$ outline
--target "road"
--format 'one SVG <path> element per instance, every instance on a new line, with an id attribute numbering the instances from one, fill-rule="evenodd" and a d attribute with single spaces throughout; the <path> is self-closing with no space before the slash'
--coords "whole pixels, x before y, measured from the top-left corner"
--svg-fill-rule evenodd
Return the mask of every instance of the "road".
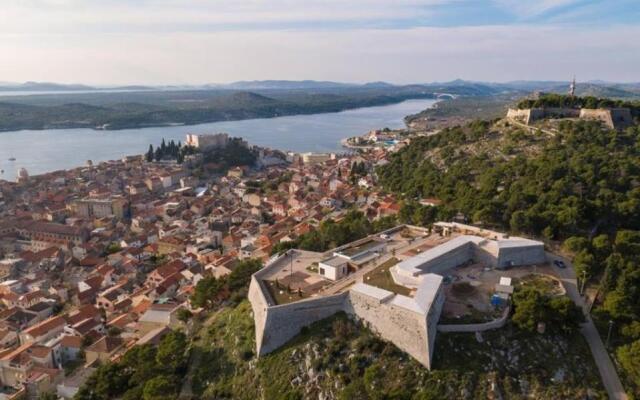
<path id="1" fill-rule="evenodd" d="M 590 348 L 602 379 L 604 385 L 610 399 L 621 400 L 627 400 L 628 398 L 625 392 L 616 370 L 608 354 L 601 338 L 590 315 L 587 314 L 585 323 L 581 325 L 581 332 L 585 338 Z M 551 261 L 559 259 L 565 262 L 568 268 L 562 269 L 556 268 L 558 275 L 562 282 L 569 297 L 580 307 L 586 311 L 586 305 L 578 290 L 577 281 L 573 267 L 569 260 L 547 253 L 547 257 Z"/>

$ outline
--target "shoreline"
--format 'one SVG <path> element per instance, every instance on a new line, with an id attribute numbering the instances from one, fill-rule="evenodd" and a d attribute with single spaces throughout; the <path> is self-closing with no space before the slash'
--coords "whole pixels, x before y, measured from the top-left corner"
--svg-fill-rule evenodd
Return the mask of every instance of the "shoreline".
<path id="1" fill-rule="evenodd" d="M 20 168 L 25 167 L 31 176 L 35 177 L 52 173 L 59 171 L 67 171 L 86 167 L 86 161 L 91 159 L 94 164 L 113 161 L 119 161 L 127 157 L 134 157 L 144 153 L 144 151 L 135 150 L 139 154 L 122 154 L 104 158 L 96 157 L 100 154 L 91 153 L 87 153 L 86 158 L 72 165 L 65 166 L 64 163 L 55 163 L 44 171 L 34 168 L 35 171 L 31 171 L 29 164 L 33 164 L 30 154 L 27 158 L 20 154 L 13 154 L 8 151 L 3 157 L 15 156 L 18 160 L 12 164 L 5 162 L 7 160 L 0 160 L 0 169 L 4 169 L 5 173 L 0 175 L 0 181 L 11 182 L 15 182 Z M 286 152 L 289 151 L 300 153 L 310 152 L 315 153 L 336 153 L 356 151 L 359 148 L 348 145 L 347 141 L 350 136 L 344 136 L 341 138 L 336 138 L 332 150 L 316 149 L 307 150 L 293 147 L 293 149 L 285 143 L 281 143 L 267 144 L 253 141 L 252 138 L 239 134 L 237 136 L 244 137 L 251 142 L 259 146 L 275 149 Z M 430 101 L 433 99 L 410 99 L 397 103 L 367 107 L 359 107 L 359 109 L 372 109 L 388 107 L 410 101 Z M 105 131 L 93 130 L 81 135 L 90 141 L 91 133 L 102 135 L 117 131 Z M 40 130 L 25 130 L 25 132 L 54 138 L 55 136 L 49 135 L 44 131 Z M 395 129 L 405 129 L 407 128 L 404 118 L 407 115 L 403 115 L 397 119 L 404 127 Z M 339 112 L 325 113 L 318 113 L 315 115 L 334 115 L 343 112 L 348 112 L 356 110 L 354 109 Z M 259 118 L 252 120 L 261 121 L 266 121 L 273 120 L 273 118 Z M 378 125 L 377 129 L 385 124 L 379 121 L 375 123 Z M 304 115 L 293 115 L 285 117 L 297 118 Z M 145 130 L 145 128 L 131 129 L 135 131 Z M 21 131 L 7 131 L 15 134 Z M 206 128 L 207 133 L 213 130 L 210 128 Z M 150 143 L 154 145 L 153 141 L 145 144 L 145 148 Z M 430 107 L 430 105 L 425 104 L 420 107 Z M 194 131 L 198 130 L 197 125 L 194 125 Z M 167 136 L 157 136 L 158 141 L 161 137 Z M 73 133 L 74 137 L 79 133 Z M 0 132 L 0 139 L 2 136 L 2 132 Z M 240 122 L 249 120 L 241 120 Z"/>
<path id="2" fill-rule="evenodd" d="M 344 112 L 368 108 L 382 107 L 399 104 L 407 101 L 418 100 L 437 100 L 433 98 L 425 96 L 416 96 L 399 99 L 394 99 L 390 101 L 383 101 L 372 104 L 365 104 L 352 107 L 344 107 L 334 110 L 325 111 L 321 110 L 311 110 L 308 112 L 298 112 L 268 115 L 266 116 L 252 116 L 245 118 L 218 118 L 210 119 L 194 122 L 178 122 L 140 123 L 127 126 L 117 126 L 113 128 L 108 127 L 113 124 L 108 122 L 100 125 L 93 126 L 72 124 L 68 126 L 54 126 L 15 128 L 0 128 L 0 134 L 5 133 L 14 133 L 26 131 L 34 132 L 43 131 L 68 130 L 79 129 L 88 129 L 95 132 L 115 132 L 124 130 L 137 129 L 159 128 L 179 126 L 194 126 L 214 123 L 233 122 L 255 120 L 268 120 L 283 117 L 289 117 L 309 115 L 336 114 Z"/>

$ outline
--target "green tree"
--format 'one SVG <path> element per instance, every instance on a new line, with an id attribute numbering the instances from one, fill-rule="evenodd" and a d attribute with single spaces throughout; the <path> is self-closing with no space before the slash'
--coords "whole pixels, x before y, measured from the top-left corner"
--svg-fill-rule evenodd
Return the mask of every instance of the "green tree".
<path id="1" fill-rule="evenodd" d="M 561 297 L 557 297 L 551 298 L 548 302 L 548 310 L 547 315 L 552 326 L 557 328 L 566 332 L 574 332 L 578 330 L 581 323 L 585 321 L 584 316 L 580 308 L 570 299 L 567 297 L 563 296 Z"/>
<path id="2" fill-rule="evenodd" d="M 212 276 L 208 277 L 205 277 L 198 282 L 190 299 L 193 306 L 197 308 L 203 307 L 206 308 L 212 308 L 220 299 L 226 286 L 225 278 L 218 279 Z"/>
<path id="3" fill-rule="evenodd" d="M 616 353 L 621 366 L 636 385 L 640 386 L 640 340 L 637 340 L 629 344 L 619 347 Z"/>
<path id="4" fill-rule="evenodd" d="M 577 253 L 583 250 L 587 250 L 589 247 L 589 242 L 586 238 L 577 236 L 572 236 L 565 240 L 563 244 L 564 249 L 573 253 Z"/>
<path id="5" fill-rule="evenodd" d="M 58 398 L 58 396 L 53 392 L 43 392 L 39 394 L 38 399 L 39 400 L 57 400 Z"/>
<path id="6" fill-rule="evenodd" d="M 147 162 L 152 162 L 154 159 L 154 153 L 153 144 L 152 146 L 150 143 L 148 152 L 147 152 L 145 157 Z"/>
<path id="7" fill-rule="evenodd" d="M 177 331 L 172 331 L 162 338 L 156 354 L 156 361 L 158 365 L 169 370 L 171 374 L 174 373 L 185 366 L 186 361 L 187 339 L 184 333 Z"/>
<path id="8" fill-rule="evenodd" d="M 186 324 L 192 317 L 193 315 L 189 310 L 185 308 L 182 308 L 178 310 L 177 315 L 178 320 Z"/>
<path id="9" fill-rule="evenodd" d="M 145 383 L 143 391 L 143 400 L 174 400 L 176 397 L 177 388 L 179 387 L 178 382 L 165 375 L 161 375 L 151 379 Z"/>
<path id="10" fill-rule="evenodd" d="M 121 365 L 117 363 L 108 363 L 98 367 L 98 368 L 87 380 L 74 397 L 75 400 L 109 400 L 120 396 L 129 389 L 129 383 L 130 373 Z"/>
<path id="11" fill-rule="evenodd" d="M 538 323 L 546 321 L 546 300 L 540 291 L 530 288 L 527 288 L 517 291 L 513 295 L 513 302 L 515 310 L 512 319 L 515 325 L 524 330 L 533 331 L 536 329 Z"/>
<path id="12" fill-rule="evenodd" d="M 515 212 L 511 215 L 510 222 L 510 228 L 516 232 L 525 232 L 529 231 L 529 221 L 524 211 L 519 210 Z"/>

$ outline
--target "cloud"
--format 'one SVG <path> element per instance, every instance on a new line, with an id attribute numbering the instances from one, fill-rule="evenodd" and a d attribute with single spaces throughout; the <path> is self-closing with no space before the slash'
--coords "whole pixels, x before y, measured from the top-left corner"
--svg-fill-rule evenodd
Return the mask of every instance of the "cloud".
<path id="1" fill-rule="evenodd" d="M 640 26 L 619 26 L 609 29 L 520 26 L 482 26 L 476 27 L 399 29 L 236 31 L 193 33 L 176 32 L 159 34 L 114 34 L 85 37 L 74 35 L 41 36 L 38 41 L 24 35 L 0 42 L 0 54 L 12 54 L 11 63 L 0 63 L 0 75 L 6 81 L 47 80 L 96 84 L 176 84 L 222 82 L 247 79 L 323 79 L 358 82 L 384 80 L 400 83 L 442 81 L 458 78 L 497 81 L 521 79 L 567 79 L 575 74 L 582 80 L 597 78 L 618 81 L 636 80 L 640 78 L 633 67 L 640 64 L 640 43 L 630 38 L 640 37 Z"/>
<path id="2" fill-rule="evenodd" d="M 552 10 L 578 3 L 578 0 L 537 0 L 533 1 L 521 0 L 495 0 L 495 3 L 500 7 L 521 18 L 528 18 L 537 16 L 543 14 Z"/>
<path id="3" fill-rule="evenodd" d="M 141 29 L 153 29 L 166 30 L 171 27 L 179 27 L 183 30 L 202 29 L 203 25 L 210 30 L 246 28 L 252 25 L 261 26 L 268 24 L 278 25 L 301 24 L 308 22 L 363 22 L 416 19 L 432 15 L 434 7 L 455 3 L 459 0 L 399 0 L 392 2 L 381 0 L 273 0 L 269 1 L 247 0 L 153 0 L 129 1 L 121 0 L 29 0 L 4 4 L 0 19 L 0 33 L 68 33 L 82 31 L 137 31 Z"/>
<path id="4" fill-rule="evenodd" d="M 0 77 L 6 81 L 42 80 L 99 84 L 143 83 L 152 84 L 223 82 L 247 79 L 324 79 L 348 81 L 388 80 L 398 82 L 419 82 L 461 78 L 493 80 L 526 79 L 565 79 L 575 73 L 583 79 L 640 80 L 634 67 L 640 64 L 640 44 L 631 38 L 640 37 L 640 28 L 635 23 L 569 25 L 563 19 L 557 25 L 547 22 L 586 8 L 583 0 L 395 0 L 162 0 L 6 0 L 0 13 L 0 53 L 7 62 L 0 63 Z M 598 18 L 603 17 L 606 11 L 598 11 Z M 619 0 L 628 4 L 638 0 Z"/>

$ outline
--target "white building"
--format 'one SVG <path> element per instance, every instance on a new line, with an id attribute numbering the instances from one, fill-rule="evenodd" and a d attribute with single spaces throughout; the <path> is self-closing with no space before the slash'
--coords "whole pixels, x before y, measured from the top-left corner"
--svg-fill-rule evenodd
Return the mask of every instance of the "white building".
<path id="1" fill-rule="evenodd" d="M 342 278 L 348 274 L 348 260 L 340 256 L 334 256 L 319 262 L 318 271 L 320 275 L 328 279 L 333 281 L 338 280 Z"/>
<path id="2" fill-rule="evenodd" d="M 304 164 L 311 164 L 322 163 L 331 160 L 331 155 L 326 153 L 313 153 L 309 152 L 307 153 L 303 153 L 302 156 L 302 160 Z"/>
<path id="3" fill-rule="evenodd" d="M 226 147 L 229 141 L 229 137 L 227 133 L 219 133 L 217 134 L 187 134 L 185 144 L 192 147 L 204 149 L 211 148 L 222 148 Z"/>

